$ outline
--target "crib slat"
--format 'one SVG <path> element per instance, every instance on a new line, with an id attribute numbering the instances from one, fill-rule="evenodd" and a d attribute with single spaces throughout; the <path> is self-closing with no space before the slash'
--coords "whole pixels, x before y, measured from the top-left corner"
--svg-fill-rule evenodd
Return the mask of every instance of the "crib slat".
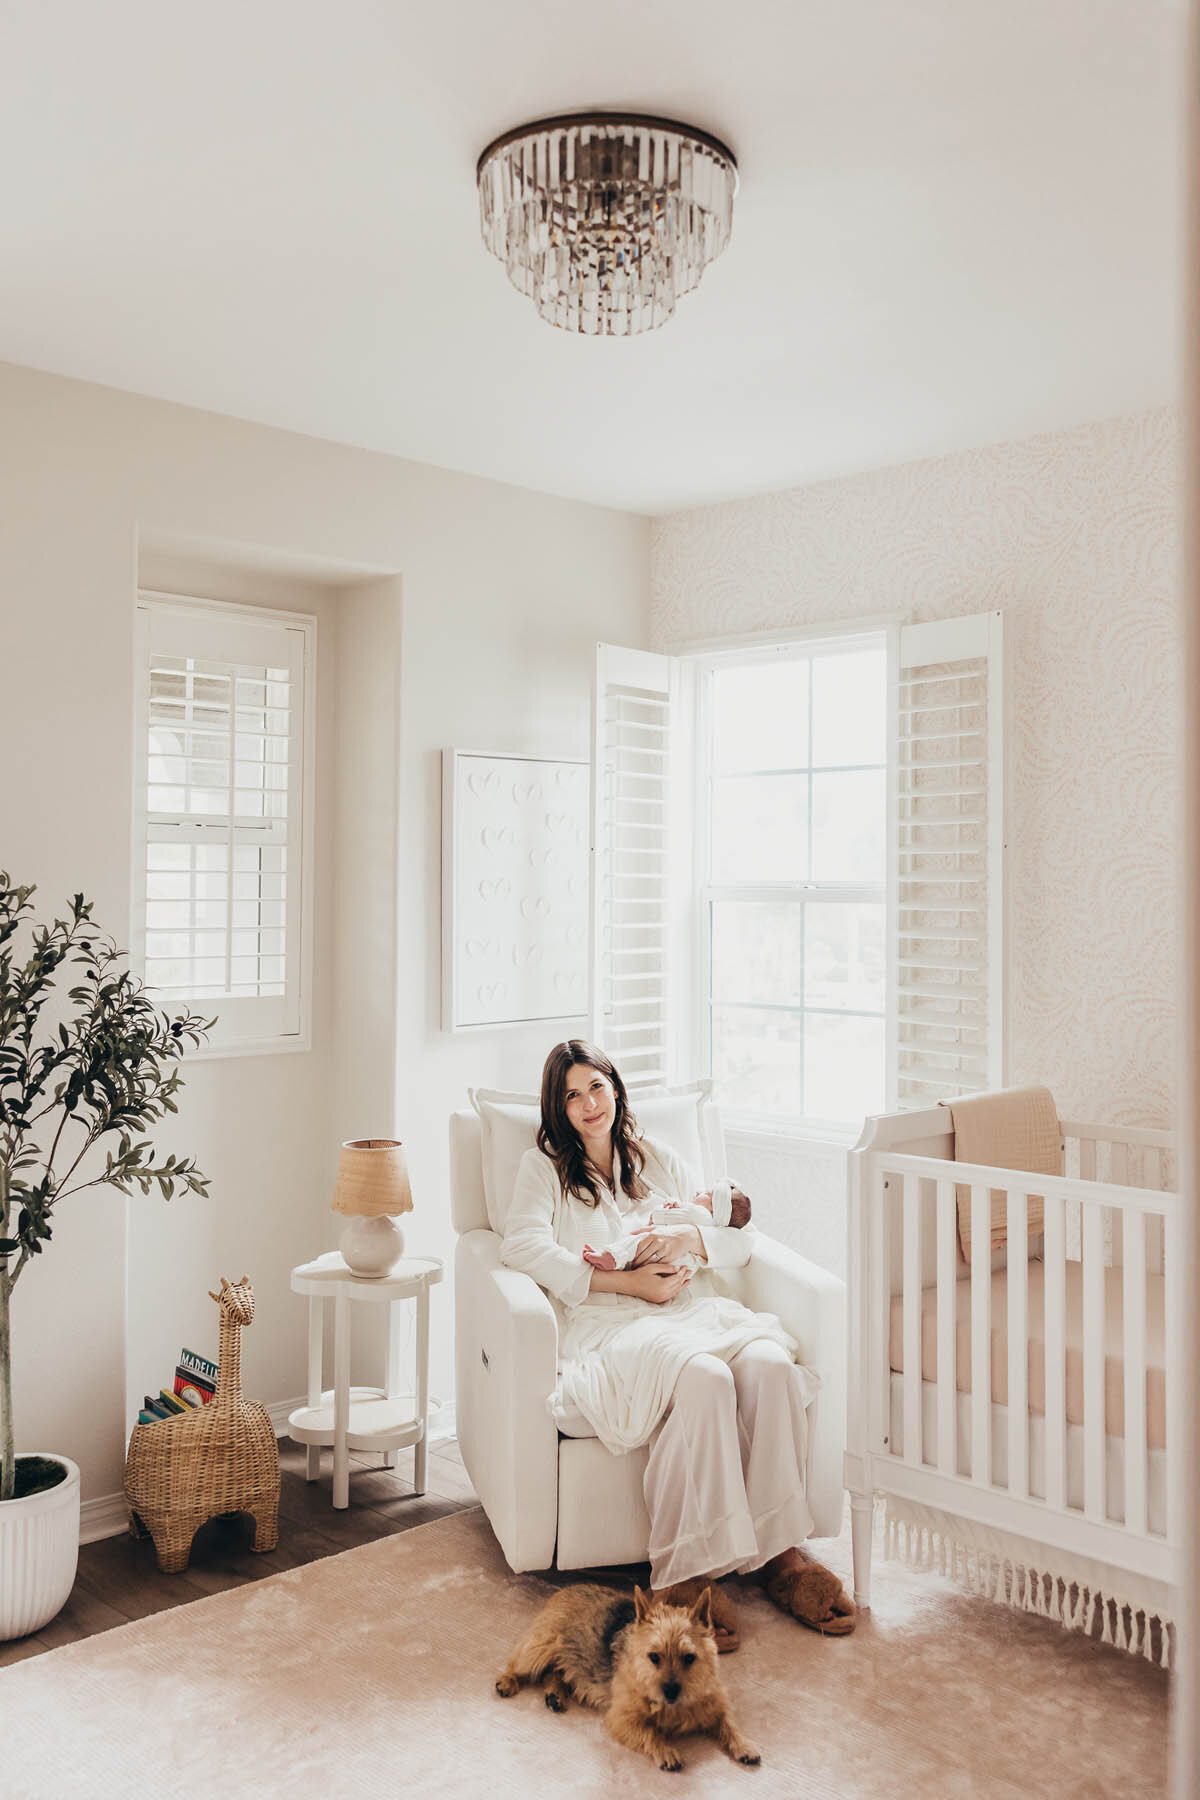
<path id="1" fill-rule="evenodd" d="M 1146 1431 L 1146 1325 L 1145 1216 L 1131 1213 L 1124 1221 L 1123 1252 L 1124 1470 L 1125 1497 L 1124 1518 L 1126 1528 L 1142 1536 L 1146 1530 L 1147 1444 Z"/>
<path id="2" fill-rule="evenodd" d="M 1105 1517 L 1105 1481 L 1104 1302 L 1103 1219 L 1101 1206 L 1091 1201 L 1082 1204 L 1083 1363 L 1084 1419 L 1084 1510 L 1088 1518 L 1102 1522 Z"/>
<path id="3" fill-rule="evenodd" d="M 1178 1415 L 1181 1399 L 1179 1388 L 1179 1343 L 1180 1223 L 1177 1212 L 1173 1212 L 1164 1218 L 1163 1261 L 1164 1285 L 1164 1366 L 1166 1445 L 1166 1537 L 1177 1543 L 1181 1527 L 1176 1489 L 1180 1484 L 1177 1478 L 1179 1448 Z"/>
<path id="4" fill-rule="evenodd" d="M 1007 1316 L 1008 1338 L 1008 1492 L 1024 1499 L 1028 1494 L 1028 1197 L 1024 1192 L 1007 1190 Z"/>
<path id="5" fill-rule="evenodd" d="M 1044 1201 L 1044 1295 L 1046 1499 L 1051 1507 L 1065 1508 L 1067 1502 L 1066 1487 L 1065 1290 L 1066 1273 L 1065 1202 L 1061 1195 L 1050 1195 Z"/>
<path id="6" fill-rule="evenodd" d="M 871 1222 L 874 1292 L 867 1303 L 872 1304 L 874 1391 L 872 1405 L 873 1445 L 884 1451 L 890 1450 L 891 1412 L 890 1322 L 891 1318 L 890 1250 L 890 1220 L 895 1178 L 878 1171 Z"/>
<path id="7" fill-rule="evenodd" d="M 905 1174 L 903 1192 L 903 1229 L 904 1461 L 920 1466 L 923 1460 L 921 1411 L 922 1355 L 920 1179 Z"/>
<path id="8" fill-rule="evenodd" d="M 990 1192 L 985 1186 L 971 1185 L 971 1303 L 972 1333 L 972 1479 L 976 1484 L 990 1487 L 992 1483 L 991 1440 L 991 1249 Z"/>
<path id="9" fill-rule="evenodd" d="M 1151 1215 L 1148 1224 L 1146 1238 L 1146 1265 L 1148 1273 L 1159 1274 L 1163 1273 L 1163 1221 L 1161 1215 Z M 1158 1147 L 1149 1147 L 1143 1151 L 1143 1173 L 1142 1186 L 1156 1192 L 1162 1192 L 1164 1187 L 1164 1154 Z"/>
<path id="10" fill-rule="evenodd" d="M 1124 1186 L 1131 1184 L 1129 1145 L 1114 1140 L 1110 1144 L 1109 1179 L 1112 1184 Z M 1123 1238 L 1124 1222 L 1122 1210 L 1114 1208 L 1108 1211 L 1109 1227 L 1110 1258 L 1112 1266 L 1119 1267 L 1123 1264 Z"/>
<path id="11" fill-rule="evenodd" d="M 1088 1137 L 1081 1137 L 1079 1141 L 1079 1175 L 1081 1179 L 1092 1181 L 1096 1180 L 1096 1139 Z"/>
<path id="12" fill-rule="evenodd" d="M 957 1303 L 955 1187 L 951 1180 L 939 1180 L 937 1184 L 937 1318 L 938 1340 L 937 1373 L 937 1421 L 938 1468 L 943 1474 L 954 1475 L 957 1470 L 956 1390 L 957 1373 L 956 1344 Z"/>

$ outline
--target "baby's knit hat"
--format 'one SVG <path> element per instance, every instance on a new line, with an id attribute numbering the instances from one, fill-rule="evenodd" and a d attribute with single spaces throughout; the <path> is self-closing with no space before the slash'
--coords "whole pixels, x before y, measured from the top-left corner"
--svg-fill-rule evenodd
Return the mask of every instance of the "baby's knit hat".
<path id="1" fill-rule="evenodd" d="M 712 1191 L 712 1213 L 714 1225 L 728 1226 L 731 1218 L 733 1184 L 727 1179 L 722 1179 L 714 1184 Z"/>

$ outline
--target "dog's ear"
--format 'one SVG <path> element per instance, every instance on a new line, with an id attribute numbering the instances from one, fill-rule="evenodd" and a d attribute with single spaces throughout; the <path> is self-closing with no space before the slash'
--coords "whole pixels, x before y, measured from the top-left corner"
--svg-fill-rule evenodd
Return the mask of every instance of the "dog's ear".
<path id="1" fill-rule="evenodd" d="M 712 1591 L 711 1586 L 706 1585 L 695 1601 L 690 1609 L 690 1615 L 703 1630 L 712 1630 Z"/>
<path id="2" fill-rule="evenodd" d="M 635 1620 L 640 1623 L 648 1616 L 654 1603 L 651 1597 L 643 1593 L 640 1587 L 635 1586 L 634 1592 Z"/>

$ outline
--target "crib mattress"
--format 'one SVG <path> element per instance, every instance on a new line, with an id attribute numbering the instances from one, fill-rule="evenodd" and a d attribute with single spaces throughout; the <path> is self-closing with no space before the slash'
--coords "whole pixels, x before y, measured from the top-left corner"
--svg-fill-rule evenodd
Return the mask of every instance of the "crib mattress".
<path id="1" fill-rule="evenodd" d="M 1115 1267 L 1104 1269 L 1105 1371 L 1105 1428 L 1108 1438 L 1124 1438 L 1123 1269 Z M 1162 1451 L 1166 1441 L 1166 1406 L 1164 1348 L 1164 1276 L 1146 1276 L 1146 1328 L 1147 1446 Z M 1066 1413 L 1068 1425 L 1083 1425 L 1083 1324 L 1082 1263 L 1066 1261 Z M 1030 1414 L 1045 1416 L 1045 1352 L 1044 1263 L 1035 1257 L 1028 1263 L 1028 1401 Z M 1007 1270 L 999 1268 L 991 1276 L 991 1398 L 995 1406 L 1008 1406 Z M 968 1274 L 956 1281 L 956 1388 L 961 1395 L 972 1393 L 971 1281 Z M 932 1287 L 922 1290 L 921 1369 L 922 1383 L 937 1384 L 937 1289 Z M 889 1362 L 894 1375 L 904 1371 L 903 1296 L 895 1295 L 891 1302 Z"/>
<path id="2" fill-rule="evenodd" d="M 1164 1534 L 1166 1527 L 1167 1503 L 1167 1467 L 1165 1450 L 1152 1448 L 1147 1452 L 1146 1485 L 1147 1527 L 1151 1534 Z M 1124 1522 L 1124 1439 L 1110 1435 L 1105 1438 L 1105 1516 L 1114 1523 Z M 1080 1425 L 1066 1426 L 1066 1496 L 1068 1505 L 1082 1510 L 1084 1500 L 1084 1434 Z M 993 1482 L 1003 1489 L 1007 1484 L 1008 1456 L 1008 1407 L 991 1405 L 991 1458 Z M 1045 1417 L 1030 1417 L 1028 1481 L 1030 1496 L 1045 1499 Z M 971 1394 L 956 1395 L 956 1473 L 967 1478 L 971 1472 L 972 1419 L 973 1403 Z M 934 1383 L 922 1382 L 922 1440 L 924 1461 L 937 1465 L 937 1389 Z M 889 1452 L 901 1458 L 904 1452 L 904 1403 L 902 1375 L 891 1375 Z"/>

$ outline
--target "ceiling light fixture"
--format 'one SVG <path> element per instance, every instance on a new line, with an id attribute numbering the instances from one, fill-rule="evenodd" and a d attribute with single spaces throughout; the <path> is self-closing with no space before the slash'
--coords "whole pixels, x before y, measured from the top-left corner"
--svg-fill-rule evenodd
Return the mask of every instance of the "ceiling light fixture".
<path id="1" fill-rule="evenodd" d="M 655 117 L 621 113 L 586 113 L 550 117 L 504 133 L 485 148 L 476 165 L 483 237 L 488 249 L 505 263 L 511 284 L 533 300 L 540 317 L 561 328 L 590 335 L 630 335 L 659 327 L 674 313 L 677 298 L 697 285 L 705 268 L 728 244 L 738 175 L 733 153 L 714 136 L 695 127 Z"/>

